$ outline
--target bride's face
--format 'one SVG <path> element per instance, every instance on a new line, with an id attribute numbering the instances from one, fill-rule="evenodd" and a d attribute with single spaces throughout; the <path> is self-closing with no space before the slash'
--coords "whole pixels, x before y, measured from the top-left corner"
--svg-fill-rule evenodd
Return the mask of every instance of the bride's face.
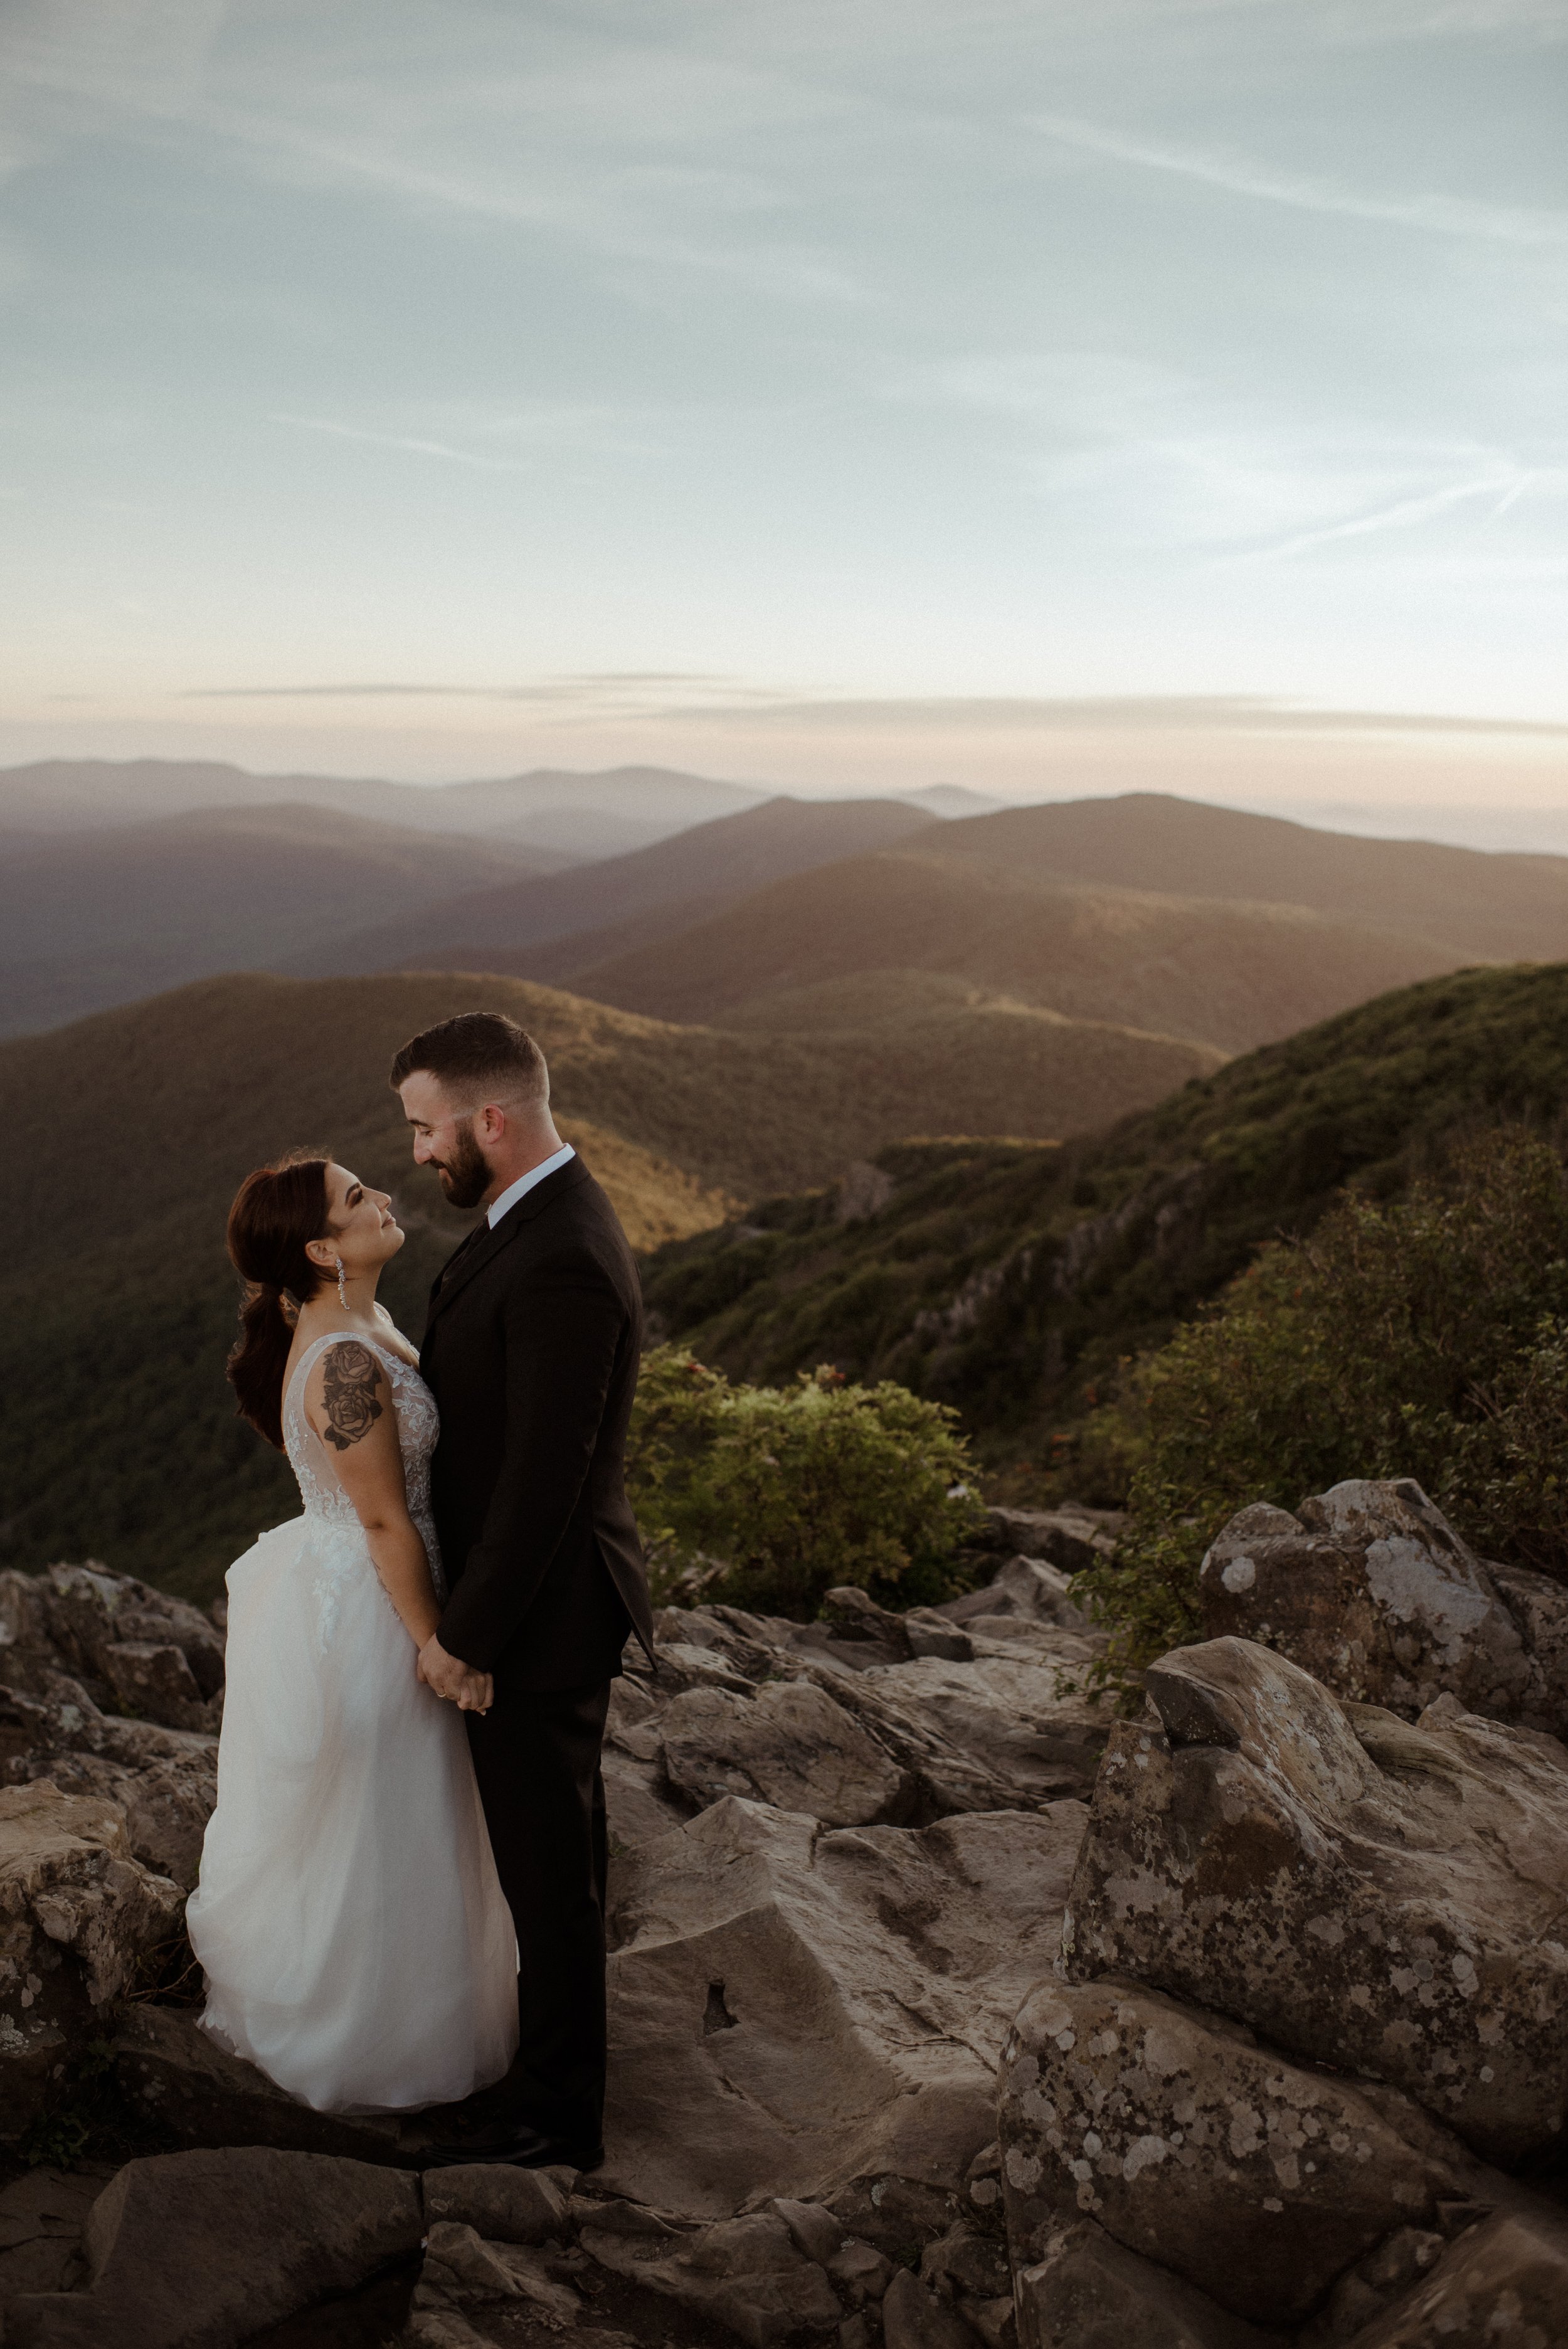
<path id="1" fill-rule="evenodd" d="M 333 1162 L 325 1171 L 328 1197 L 328 1237 L 325 1246 L 328 1257 L 334 1253 L 341 1257 L 347 1270 L 359 1271 L 381 1267 L 403 1247 L 405 1235 L 391 1213 L 390 1195 L 368 1188 L 348 1170 Z"/>

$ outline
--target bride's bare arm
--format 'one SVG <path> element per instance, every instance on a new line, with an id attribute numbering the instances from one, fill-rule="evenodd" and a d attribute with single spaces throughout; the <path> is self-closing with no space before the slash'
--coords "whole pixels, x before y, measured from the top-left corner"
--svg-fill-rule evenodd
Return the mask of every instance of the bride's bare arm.
<path id="1" fill-rule="evenodd" d="M 418 1651 L 435 1633 L 440 1614 L 423 1540 L 408 1512 L 396 1411 L 387 1372 L 371 1347 L 347 1337 L 323 1351 L 307 1376 L 304 1399 L 307 1418 L 331 1455 L 336 1475 L 364 1528 L 377 1573 Z M 488 1707 L 490 1692 L 477 1685 L 460 1702 Z"/>

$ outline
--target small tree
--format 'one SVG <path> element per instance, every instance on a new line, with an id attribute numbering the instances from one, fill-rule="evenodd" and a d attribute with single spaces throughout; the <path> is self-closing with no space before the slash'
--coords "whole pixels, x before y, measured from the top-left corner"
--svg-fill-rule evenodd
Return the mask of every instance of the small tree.
<path id="1" fill-rule="evenodd" d="M 872 1388 L 849 1383 L 830 1367 L 802 1374 L 783 1390 L 733 1384 L 676 1346 L 665 1346 L 645 1359 L 628 1453 L 628 1482 L 648 1547 L 655 1597 L 665 1601 L 697 1595 L 809 1619 L 829 1588 L 853 1583 L 897 1608 L 940 1600 L 967 1585 L 959 1553 L 984 1519 L 965 1440 L 956 1430 L 956 1414 L 888 1381 Z"/>
<path id="2" fill-rule="evenodd" d="M 1392 1204 L 1348 1192 L 1307 1240 L 1272 1244 L 1210 1309 L 1131 1371 L 1115 1413 L 1132 1451 L 1129 1526 L 1115 1564 L 1088 1569 L 1078 1589 L 1112 1634 L 1099 1676 L 1129 1688 L 1145 1662 L 1199 1634 L 1197 1574 L 1206 1547 L 1233 1511 L 1256 1500 L 1293 1508 L 1303 1495 L 1350 1476 L 1414 1475 L 1482 1552 L 1519 1557 L 1568 1580 L 1568 1197 L 1555 1151 L 1518 1128 L 1495 1130 L 1461 1143 L 1443 1174 L 1418 1181 Z"/>

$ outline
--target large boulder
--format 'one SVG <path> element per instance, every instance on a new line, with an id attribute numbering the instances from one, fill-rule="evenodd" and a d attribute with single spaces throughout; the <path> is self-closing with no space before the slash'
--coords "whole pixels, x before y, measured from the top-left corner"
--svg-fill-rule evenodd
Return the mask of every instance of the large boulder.
<path id="1" fill-rule="evenodd" d="M 1084 1822 L 1081 1805 L 955 1817 L 920 1831 L 874 1826 L 824 1833 L 813 1820 L 728 1797 L 621 1861 L 611 1913 L 609 2189 L 696 2216 L 722 2217 L 760 2193 L 810 2199 L 868 2172 L 885 2171 L 944 2188 L 994 2137 L 995 2061 L 1019 1999 L 1050 1964 L 1059 1940 L 1061 1905 Z"/>
<path id="2" fill-rule="evenodd" d="M 1491 1568 L 1478 1559 L 1414 1480 L 1347 1481 L 1301 1503 L 1295 1515 L 1262 1503 L 1241 1511 L 1222 1529 L 1203 1559 L 1198 1587 L 1206 1637 L 1241 1636 L 1277 1650 L 1339 1694 L 1414 1717 L 1443 1693 L 1454 1694 L 1468 1711 L 1560 1733 L 1568 1730 L 1568 1592 L 1522 1568 Z"/>
<path id="3" fill-rule="evenodd" d="M 1241 2020 L 1295 2057 L 1381 2078 L 1415 2098 L 1485 2157 L 1509 2166 L 1561 2150 L 1568 2124 L 1568 1918 L 1564 1917 L 1562 1854 L 1568 1837 L 1568 1750 L 1549 1736 L 1468 1715 L 1447 1696 L 1412 1724 L 1387 1710 L 1342 1702 L 1288 1661 L 1255 1644 L 1228 1637 L 1171 1653 L 1146 1678 L 1161 1727 L 1124 1723 L 1114 1732 L 1099 1779 L 1062 1932 L 1065 1970 L 1074 1982 L 1124 1975 Z"/>
<path id="4" fill-rule="evenodd" d="M 50 1675 L 62 1673 L 83 1682 L 96 1705 L 107 1713 L 130 1713 L 171 1728 L 213 1733 L 217 1726 L 223 1678 L 223 1638 L 212 1620 L 194 1608 L 134 1578 L 109 1573 L 98 1566 L 55 1566 L 36 1577 L 12 1570 L 0 1574 L 0 1683 L 25 1693 L 44 1693 Z"/>
<path id="5" fill-rule="evenodd" d="M 143 1962 L 178 1930 L 184 1901 L 176 1885 L 148 1871 L 131 1854 L 125 1813 L 110 1801 L 64 1795 L 44 1780 L 0 1789 L 0 2137 L 18 2136 L 46 2102 L 70 2048 L 91 2038 L 103 2015 L 133 1982 Z"/>
<path id="6" fill-rule="evenodd" d="M 1431 2126 L 1422 2110 L 1387 2095 L 1376 2105 L 1348 2078 L 1290 2063 L 1236 2023 L 1188 2008 L 1133 1982 L 1104 1980 L 1083 1985 L 1048 1982 L 1026 2000 L 1005 2050 L 1000 2127 L 1009 2240 L 1018 2269 L 1040 2263 L 1053 2237 L 1086 2217 L 1122 2245 L 1173 2271 L 1236 2315 L 1264 2324 L 1300 2323 L 1352 2262 L 1404 2228 L 1433 2232 L 1466 2195 L 1463 2153 L 1457 2167 L 1429 2150 Z"/>
<path id="7" fill-rule="evenodd" d="M 86 2271 L 81 2291 L 19 2294 L 5 2308 L 6 2349 L 231 2349 L 312 2304 L 356 2287 L 392 2261 L 417 2253 L 425 2227 L 418 2180 L 387 2170 L 330 2158 L 249 2147 L 167 2155 L 131 2161 L 93 2203 L 82 2238 Z"/>

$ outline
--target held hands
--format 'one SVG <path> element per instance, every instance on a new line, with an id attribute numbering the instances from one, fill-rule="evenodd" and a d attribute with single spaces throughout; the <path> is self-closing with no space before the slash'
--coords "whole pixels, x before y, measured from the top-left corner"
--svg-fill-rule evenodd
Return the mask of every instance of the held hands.
<path id="1" fill-rule="evenodd" d="M 418 1679 L 433 1689 L 439 1697 L 457 1702 L 459 1710 L 487 1713 L 493 1701 L 493 1680 L 490 1674 L 479 1671 L 444 1650 L 434 1634 L 418 1652 L 417 1670 Z"/>

